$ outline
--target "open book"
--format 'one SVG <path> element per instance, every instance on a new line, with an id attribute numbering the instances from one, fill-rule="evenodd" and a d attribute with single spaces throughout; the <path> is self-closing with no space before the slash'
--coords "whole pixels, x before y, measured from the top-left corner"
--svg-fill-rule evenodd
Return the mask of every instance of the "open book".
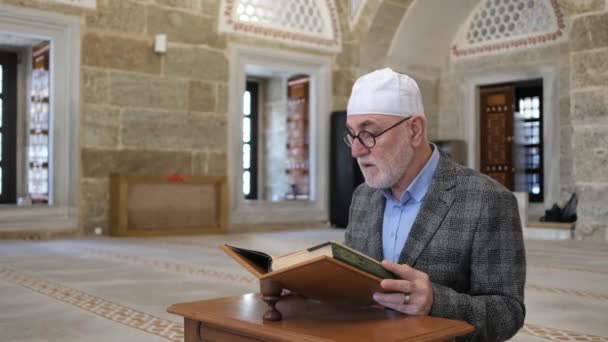
<path id="1" fill-rule="evenodd" d="M 374 304 L 372 297 L 374 292 L 386 292 L 380 286 L 380 280 L 387 278 L 396 278 L 396 276 L 383 268 L 379 262 L 342 244 L 335 242 L 328 242 L 303 250 L 276 257 L 271 256 L 263 252 L 226 245 L 221 247 L 226 253 L 259 279 L 269 279 L 279 282 L 283 287 L 306 297 L 325 301 L 344 302 L 355 304 Z"/>

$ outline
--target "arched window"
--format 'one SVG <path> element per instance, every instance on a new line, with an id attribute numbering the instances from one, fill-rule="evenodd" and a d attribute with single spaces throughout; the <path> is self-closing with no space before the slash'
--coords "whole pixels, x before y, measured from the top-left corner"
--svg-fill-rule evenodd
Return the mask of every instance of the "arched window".
<path id="1" fill-rule="evenodd" d="M 564 25 L 563 18 L 556 0 L 483 0 L 473 11 L 457 35 L 452 46 L 452 57 L 460 57 L 488 53 L 498 50 L 504 50 L 550 43 L 556 41 L 563 36 Z"/>
<path id="2" fill-rule="evenodd" d="M 223 0 L 220 12 L 219 31 L 233 34 L 251 36 L 278 41 L 285 43 L 315 48 L 333 52 L 341 52 L 341 41 L 336 9 L 333 0 L 284 0 L 280 1 L 268 0 Z"/>

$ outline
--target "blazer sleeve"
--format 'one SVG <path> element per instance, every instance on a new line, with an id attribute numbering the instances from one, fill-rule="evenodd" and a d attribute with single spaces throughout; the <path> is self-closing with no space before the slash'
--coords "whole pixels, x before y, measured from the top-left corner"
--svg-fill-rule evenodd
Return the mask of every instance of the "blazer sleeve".
<path id="1" fill-rule="evenodd" d="M 505 189 L 494 189 L 487 197 L 484 205 L 481 209 L 480 219 L 474 234 L 470 258 L 470 292 L 460 293 L 451 288 L 437 284 L 432 284 L 433 292 L 433 303 L 430 315 L 467 321 L 475 326 L 475 331 L 466 337 L 466 340 L 479 341 L 503 341 L 512 337 L 523 325 L 525 315 L 524 296 L 524 289 L 526 273 L 526 265 L 524 245 L 517 203 L 513 194 Z"/>

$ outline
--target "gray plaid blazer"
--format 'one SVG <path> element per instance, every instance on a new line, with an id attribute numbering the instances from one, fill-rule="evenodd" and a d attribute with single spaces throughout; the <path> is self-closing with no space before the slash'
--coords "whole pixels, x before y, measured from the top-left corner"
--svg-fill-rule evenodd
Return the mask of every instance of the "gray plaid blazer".
<path id="1" fill-rule="evenodd" d="M 512 193 L 489 177 L 459 165 L 442 154 L 437 169 L 398 261 L 428 274 L 432 283 L 433 293 L 433 304 L 429 315 L 466 321 L 475 327 L 475 331 L 463 339 L 469 341 L 500 341 L 509 339 L 522 327 L 525 315 L 524 288 L 526 269 L 525 253 L 517 202 Z M 382 192 L 362 184 L 354 191 L 349 216 L 349 222 L 345 236 L 345 244 L 378 260 L 383 260 L 382 239 L 382 226 L 385 198 Z"/>

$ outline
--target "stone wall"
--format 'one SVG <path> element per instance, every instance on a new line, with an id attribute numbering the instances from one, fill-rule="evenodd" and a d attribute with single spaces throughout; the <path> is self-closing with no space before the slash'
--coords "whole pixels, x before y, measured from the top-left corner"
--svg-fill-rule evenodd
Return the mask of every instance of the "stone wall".
<path id="1" fill-rule="evenodd" d="M 162 1 L 98 0 L 98 9 L 85 14 L 82 35 L 82 83 L 83 97 L 81 209 L 82 225 L 87 233 L 96 226 L 108 229 L 108 175 L 115 172 L 160 173 L 174 172 L 197 175 L 224 175 L 226 171 L 226 154 L 228 67 L 225 38 L 217 33 L 217 20 L 218 4 L 213 1 Z M 162 55 L 154 53 L 152 47 L 153 36 L 158 33 L 166 33 L 169 41 L 167 54 Z"/>
<path id="2" fill-rule="evenodd" d="M 376 69 L 386 67 L 388 63 L 386 57 L 393 37 L 403 17 L 413 0 L 368 0 L 363 3 L 363 7 L 357 21 L 351 26 L 349 22 L 349 9 L 348 4 L 351 0 L 339 0 L 339 13 L 341 17 L 341 24 L 343 49 L 342 53 L 336 56 L 334 70 L 332 75 L 333 93 L 333 102 L 332 111 L 346 110 L 348 100 L 353 83 L 360 76 Z"/>
<path id="3" fill-rule="evenodd" d="M 571 18 L 570 45 L 570 114 L 568 118 L 570 123 L 570 144 L 573 151 L 571 158 L 575 190 L 579 198 L 576 238 L 600 241 L 608 241 L 608 70 L 608 4 L 605 0 L 585 1 L 572 1 L 563 1 Z"/>
<path id="4" fill-rule="evenodd" d="M 545 168 L 544 180 L 550 187 L 544 189 L 546 201 L 557 201 L 570 195 L 574 190 L 574 181 L 570 171 L 572 167 L 572 151 L 568 142 L 570 126 L 559 118 L 568 115 L 568 109 L 569 93 L 568 71 L 569 67 L 568 59 L 569 53 L 567 42 L 563 41 L 560 43 L 475 57 L 469 57 L 458 59 L 452 59 L 448 69 L 441 74 L 439 88 L 438 122 L 437 131 L 439 140 L 455 139 L 468 140 L 466 127 L 471 124 L 466 120 L 472 120 L 473 116 L 467 112 L 465 105 L 465 99 L 474 99 L 474 94 L 468 91 L 468 85 L 482 79 L 493 79 L 510 78 L 521 81 L 540 77 L 538 73 L 544 70 L 554 75 L 553 83 L 549 85 L 553 90 L 552 94 L 560 98 L 544 98 L 546 108 L 549 103 L 554 110 L 550 115 L 553 122 L 561 125 L 554 131 L 559 131 L 560 137 L 556 140 L 546 117 L 544 121 L 545 137 L 549 138 L 544 141 L 545 145 L 550 144 L 557 155 L 548 155 L 550 150 L 544 149 L 544 160 L 546 165 L 559 156 L 559 170 Z M 532 217 L 539 217 L 543 214 L 545 206 L 537 204 L 530 204 L 528 215 Z M 561 189 L 555 189 L 552 185 L 551 180 L 557 178 Z M 476 86 L 501 83 L 505 81 L 488 81 Z M 557 148 L 557 140 L 562 145 Z"/>
<path id="5" fill-rule="evenodd" d="M 390 67 L 396 71 L 408 74 L 415 79 L 419 86 L 422 94 L 425 113 L 428 123 L 428 139 L 435 140 L 438 136 L 438 121 L 437 117 L 438 99 L 438 80 L 439 70 L 430 71 L 426 68 L 404 64 L 400 60 L 391 58 L 388 54 L 394 38 L 404 16 L 412 4 L 414 0 L 367 0 L 365 4 L 364 10 L 353 32 L 353 36 L 360 42 L 357 57 L 359 63 L 352 63 L 354 69 L 350 72 L 351 80 L 344 79 L 343 82 L 350 84 L 359 76 L 379 68 Z M 347 101 L 350 87 L 345 87 Z"/>
<path id="6" fill-rule="evenodd" d="M 217 32 L 220 0 L 98 0 L 96 10 L 32 0 L 0 0 L 6 4 L 81 17 L 82 54 L 81 75 L 81 142 L 80 221 L 85 233 L 91 233 L 97 226 L 108 232 L 109 196 L 108 182 L 110 173 L 164 173 L 175 172 L 197 175 L 227 175 L 228 90 L 228 46 L 230 42 L 319 55 L 329 54 L 309 48 L 294 48 L 284 44 L 249 38 L 230 37 Z M 349 0 L 338 0 L 339 21 L 344 39 L 344 52 L 334 55 L 333 76 L 333 109 L 344 109 L 353 78 L 351 72 L 357 62 L 358 44 L 351 34 L 348 22 Z M 166 54 L 153 53 L 153 40 L 156 33 L 166 33 L 168 37 L 168 50 Z"/>
<path id="7" fill-rule="evenodd" d="M 217 32 L 219 0 L 98 0 L 96 11 L 35 0 L 0 0 L 8 4 L 81 17 L 82 53 L 81 78 L 81 152 L 80 209 L 81 225 L 88 234 L 97 226 L 108 229 L 108 176 L 114 172 L 144 172 L 155 173 L 176 172 L 199 175 L 227 175 L 228 89 L 228 47 L 231 42 L 318 55 L 328 54 L 308 48 L 296 48 L 283 44 L 248 38 L 229 37 Z M 606 0 L 557 0 L 568 24 L 569 39 L 562 43 L 484 57 L 466 59 L 451 64 L 436 77 L 429 77 L 429 71 L 394 64 L 397 70 L 411 73 L 420 84 L 429 121 L 429 138 L 434 139 L 464 139 L 463 82 L 468 78 L 490 72 L 513 70 L 525 66 L 551 66 L 557 73 L 554 88 L 559 97 L 560 153 L 561 201 L 574 191 L 580 195 L 577 237 L 606 240 L 608 177 L 607 167 L 608 99 L 608 11 Z M 349 20 L 349 0 L 336 0 L 339 23 L 342 34 L 342 52 L 333 56 L 332 77 L 332 110 L 345 110 L 353 80 L 364 73 L 388 65 L 387 54 L 400 21 L 414 0 L 367 0 L 358 21 L 351 27 Z M 167 33 L 169 42 L 168 51 L 164 56 L 153 53 L 152 44 L 155 33 Z"/>
<path id="8" fill-rule="evenodd" d="M 548 118 L 544 119 L 545 145 L 550 144 L 556 155 L 548 155 L 552 149 L 544 149 L 544 160 L 546 165 L 559 156 L 559 170 L 550 167 L 544 175 L 545 183 L 549 182 L 549 188 L 545 188 L 545 198 L 549 201 L 559 201 L 561 197 L 568 197 L 574 190 L 571 168 L 572 151 L 563 136 L 568 133 L 569 127 L 559 117 L 568 115 L 568 106 L 563 104 L 569 102 L 568 61 L 568 47 L 566 41 L 556 44 L 489 55 L 452 60 L 447 70 L 442 73 L 438 90 L 439 96 L 437 133 L 440 140 L 455 139 L 464 140 L 469 144 L 466 127 L 472 124 L 466 120 L 471 120 L 479 114 L 468 113 L 474 109 L 465 107 L 466 98 L 474 102 L 475 94 L 468 91 L 469 84 L 479 82 L 480 79 L 505 78 L 521 81 L 528 79 L 538 78 L 540 73 L 547 72 L 554 76 L 553 81 L 549 86 L 554 97 L 544 99 L 546 108 L 553 108 L 553 112 L 548 114 L 556 127 L 554 131 L 562 135 L 561 140 L 552 133 Z M 540 217 L 544 211 L 544 205 L 529 205 L 531 217 Z M 500 83 L 505 81 L 488 81 L 476 86 Z M 560 189 L 555 189 L 556 182 L 562 185 Z M 561 148 L 556 145 L 562 144 Z"/>
<path id="9" fill-rule="evenodd" d="M 442 73 L 439 84 L 438 139 L 465 139 L 464 86 L 466 80 L 488 74 L 507 74 L 514 71 L 532 68 L 548 67 L 557 72 L 553 86 L 559 109 L 554 115 L 559 123 L 559 156 L 553 156 L 545 156 L 545 161 L 555 157 L 559 157 L 559 173 L 560 185 L 559 204 L 563 205 L 572 193 L 576 192 L 579 197 L 577 230 L 577 238 L 603 241 L 608 240 L 607 230 L 608 214 L 608 174 L 605 170 L 608 164 L 608 77 L 605 71 L 608 67 L 608 9 L 605 0 L 593 0 L 585 1 L 563 0 L 558 2 L 565 19 L 567 36 L 561 43 L 452 61 L 447 70 Z"/>

